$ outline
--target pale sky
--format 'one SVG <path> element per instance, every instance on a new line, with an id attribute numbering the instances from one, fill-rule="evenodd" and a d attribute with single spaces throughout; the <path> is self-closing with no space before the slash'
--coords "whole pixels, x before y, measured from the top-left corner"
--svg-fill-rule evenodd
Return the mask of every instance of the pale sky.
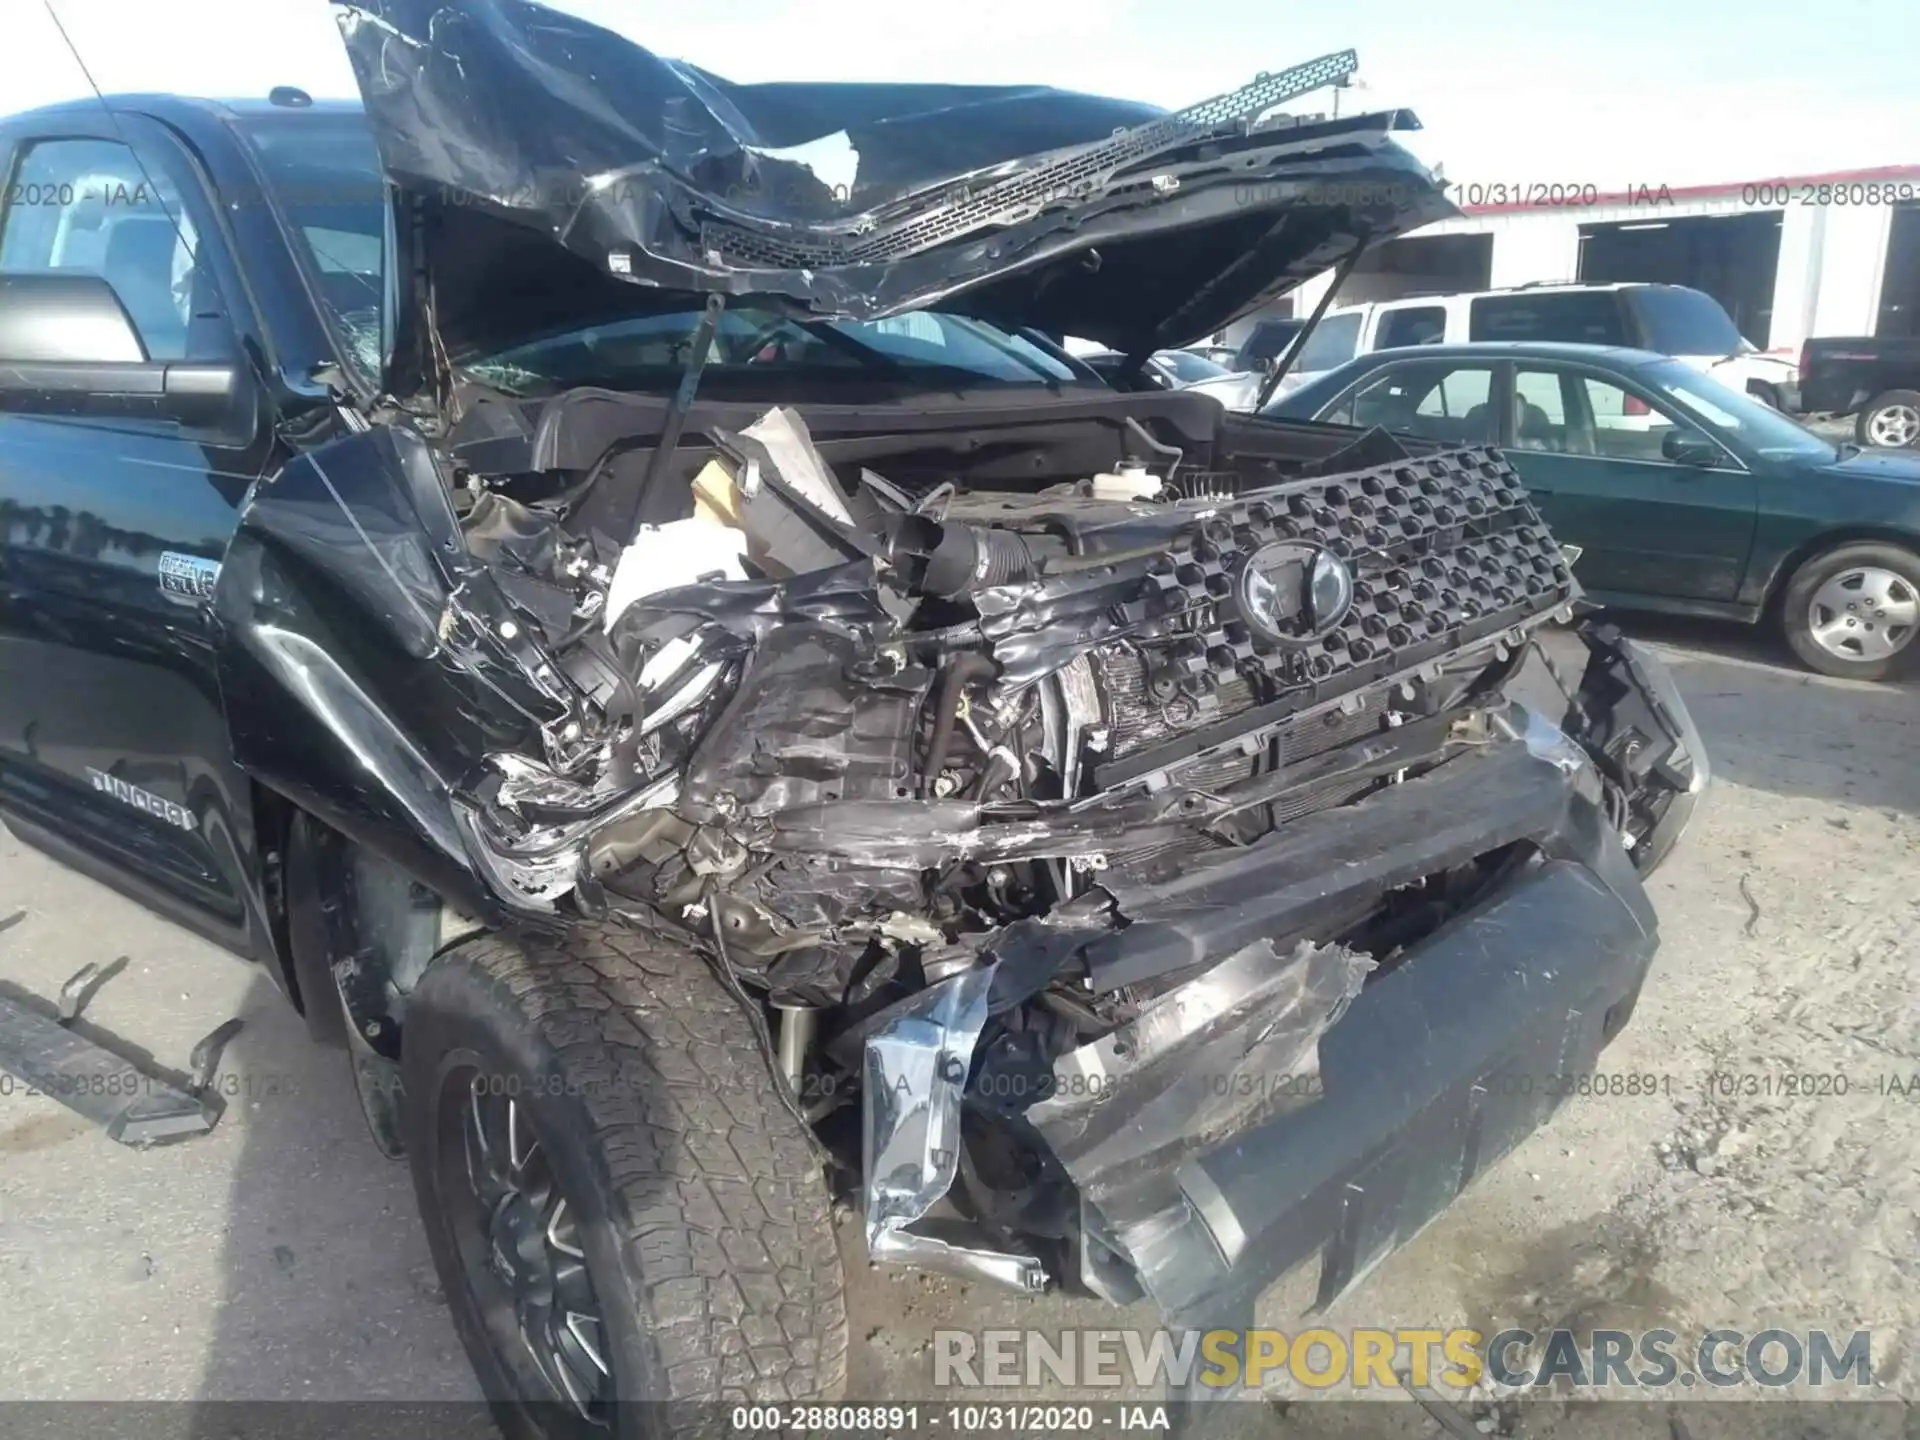
<path id="1" fill-rule="evenodd" d="M 1603 190 L 1735 180 L 1920 161 L 1920 0 L 1610 0 L 1600 3 L 1398 0 L 1306 6 L 1287 0 L 923 0 L 726 0 L 710 5 L 567 0 L 565 7 L 655 49 L 739 81 L 787 79 L 1042 83 L 1180 106 L 1331 50 L 1357 48 L 1364 89 L 1341 96 L 1341 109 L 1411 106 L 1427 127 L 1411 147 L 1458 182 L 1594 184 Z M 318 95 L 353 95 L 353 83 L 325 0 L 52 0 L 97 82 L 109 93 L 160 89 L 207 95 L 264 95 L 274 84 L 296 84 Z M 0 108 L 19 109 L 87 93 L 81 72 L 38 0 L 0 0 Z"/>

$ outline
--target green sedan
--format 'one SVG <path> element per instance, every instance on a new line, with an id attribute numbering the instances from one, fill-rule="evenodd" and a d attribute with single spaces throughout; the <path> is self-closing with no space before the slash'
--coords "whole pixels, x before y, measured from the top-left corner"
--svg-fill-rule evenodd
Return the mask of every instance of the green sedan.
<path id="1" fill-rule="evenodd" d="M 1877 681 L 1915 665 L 1920 627 L 1920 459 L 1826 441 L 1773 409 L 1668 356 L 1612 347 L 1510 343 L 1424 346 L 1372 353 L 1301 385 L 1268 405 L 1263 415 L 1386 429 L 1451 444 L 1499 444 L 1514 465 L 1559 539 L 1580 552 L 1576 572 L 1592 599 L 1612 606 L 1777 624 L 1800 660 L 1826 674 Z"/>

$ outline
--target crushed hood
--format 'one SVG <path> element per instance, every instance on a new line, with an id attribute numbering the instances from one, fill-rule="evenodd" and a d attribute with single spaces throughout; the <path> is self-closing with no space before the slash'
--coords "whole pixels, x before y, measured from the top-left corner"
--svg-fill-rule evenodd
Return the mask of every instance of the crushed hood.
<path id="1" fill-rule="evenodd" d="M 1430 172 L 1392 138 L 1419 123 L 1404 110 L 1321 121 L 1260 117 L 1353 71 L 1353 52 L 1325 56 L 1180 111 L 1041 87 L 729 82 L 560 11 L 521 0 L 336 0 L 338 16 L 385 170 L 411 205 L 402 231 L 413 273 L 427 275 L 438 338 L 456 359 L 620 314 L 698 309 L 689 296 L 717 293 L 818 316 L 860 320 L 931 307 L 1143 352 L 1203 336 L 1327 268 L 1364 237 L 1377 241 L 1457 213 Z"/>

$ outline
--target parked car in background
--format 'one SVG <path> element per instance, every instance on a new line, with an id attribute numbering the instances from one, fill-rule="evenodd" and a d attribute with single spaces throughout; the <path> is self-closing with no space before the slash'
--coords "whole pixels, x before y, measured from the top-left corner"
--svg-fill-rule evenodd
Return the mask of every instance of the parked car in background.
<path id="1" fill-rule="evenodd" d="M 1275 318 L 1258 320 L 1235 354 L 1229 365 L 1234 370 L 1264 372 L 1270 369 L 1294 338 L 1305 326 L 1305 319 Z"/>
<path id="2" fill-rule="evenodd" d="M 1073 356 L 1111 385 L 1126 390 L 1186 390 L 1214 397 L 1230 410 L 1251 411 L 1257 403 L 1261 376 L 1251 372 L 1236 372 L 1183 348 L 1158 351 L 1148 358 L 1133 377 L 1126 376 L 1126 356 L 1108 349 Z"/>
<path id="3" fill-rule="evenodd" d="M 1197 344 L 1183 347 L 1184 352 L 1212 362 L 1229 371 L 1237 368 L 1236 361 L 1238 353 L 1238 347 L 1226 345 L 1204 344 Z"/>
<path id="4" fill-rule="evenodd" d="M 1780 410 L 1799 410 L 1798 369 L 1789 359 L 1764 353 L 1741 335 L 1723 307 L 1712 296 L 1690 287 L 1637 283 L 1597 285 L 1542 285 L 1359 304 L 1328 310 L 1283 385 L 1283 391 L 1360 354 L 1425 345 L 1502 341 L 1575 343 L 1633 347 L 1670 356 Z"/>
<path id="5" fill-rule="evenodd" d="M 1912 448 L 1920 445 L 1920 337 L 1823 337 L 1806 340 L 1800 355 L 1802 409 L 1809 414 L 1855 415 L 1858 442 L 1880 448 Z"/>
<path id="6" fill-rule="evenodd" d="M 1671 357 L 1640 350 L 1579 345 L 1494 343 L 1374 353 L 1306 383 L 1266 407 L 1262 416 L 1330 421 L 1459 444 L 1484 442 L 1502 447 L 1558 538 L 1581 551 L 1576 573 L 1591 597 L 1609 605 L 1778 624 L 1802 661 L 1825 674 L 1877 680 L 1914 663 L 1920 615 L 1920 461 L 1824 441 L 1785 415 Z"/>

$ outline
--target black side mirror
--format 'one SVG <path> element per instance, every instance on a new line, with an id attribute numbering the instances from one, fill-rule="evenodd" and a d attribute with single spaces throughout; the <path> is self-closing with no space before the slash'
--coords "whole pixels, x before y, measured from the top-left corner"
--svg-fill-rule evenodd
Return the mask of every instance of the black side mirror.
<path id="1" fill-rule="evenodd" d="M 1717 464 L 1720 456 L 1719 448 L 1706 436 L 1695 430 L 1677 426 L 1668 430 L 1662 440 L 1662 454 L 1668 461 L 1691 466 L 1709 468 Z"/>
<path id="2" fill-rule="evenodd" d="M 153 361 L 121 301 L 103 277 L 78 272 L 0 273 L 0 411 L 167 419 L 190 425 L 212 425 L 232 415 L 242 376 L 237 364 Z"/>

